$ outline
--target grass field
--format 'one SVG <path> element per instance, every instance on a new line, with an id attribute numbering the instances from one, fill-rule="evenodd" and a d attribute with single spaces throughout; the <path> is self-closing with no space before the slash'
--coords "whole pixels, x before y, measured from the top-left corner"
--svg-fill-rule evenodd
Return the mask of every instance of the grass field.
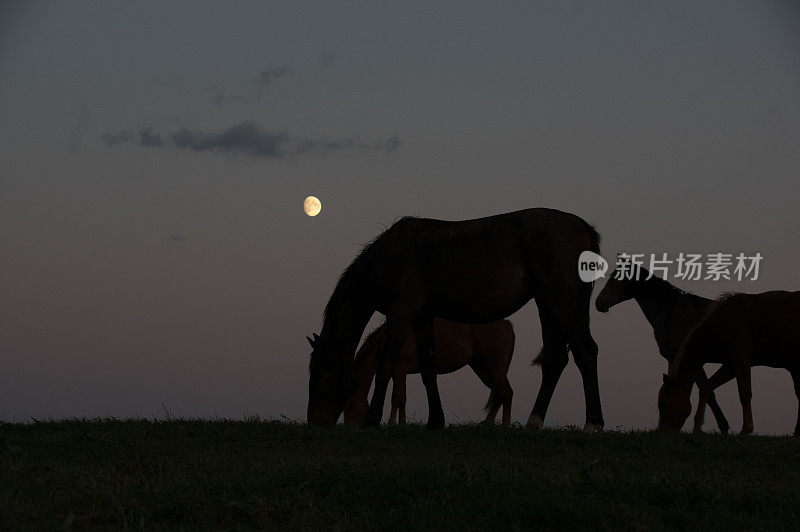
<path id="1" fill-rule="evenodd" d="M 0 529 L 59 528 L 267 528 L 402 529 L 411 527 L 475 529 L 498 528 L 658 529 L 797 528 L 800 515 L 800 442 L 794 438 L 668 435 L 652 432 L 610 432 L 588 435 L 576 430 L 547 430 L 533 434 L 522 429 L 463 425 L 432 433 L 417 425 L 366 430 L 339 427 L 329 431 L 291 423 L 256 421 L 128 421 L 107 420 L 0 424 Z"/>

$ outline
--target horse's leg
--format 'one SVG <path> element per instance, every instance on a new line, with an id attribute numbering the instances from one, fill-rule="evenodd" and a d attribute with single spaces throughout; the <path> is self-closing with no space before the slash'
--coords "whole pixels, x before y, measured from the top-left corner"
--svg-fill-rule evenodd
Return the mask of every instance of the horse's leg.
<path id="1" fill-rule="evenodd" d="M 743 360 L 737 360 L 733 362 L 733 369 L 736 376 L 740 400 L 743 411 L 743 423 L 740 435 L 752 434 L 754 426 L 752 414 L 751 403 L 752 392 L 751 387 L 751 369 L 748 363 Z"/>
<path id="2" fill-rule="evenodd" d="M 502 417 L 502 425 L 509 428 L 510 424 L 511 409 L 513 397 L 513 389 L 510 384 L 506 375 L 504 373 L 502 381 L 503 379 L 500 389 L 500 397 L 502 401 L 503 410 Z"/>
<path id="3" fill-rule="evenodd" d="M 399 424 L 406 424 L 406 419 L 405 407 L 406 403 L 406 385 L 407 375 L 404 370 L 403 372 L 398 371 L 395 376 L 394 381 L 393 398 L 393 409 L 399 413 Z"/>
<path id="4" fill-rule="evenodd" d="M 396 373 L 392 379 L 392 386 L 391 409 L 388 424 L 396 424 L 397 418 L 398 405 L 399 403 L 397 393 L 398 395 L 398 379 Z"/>
<path id="5" fill-rule="evenodd" d="M 399 424 L 406 424 L 407 420 L 406 413 L 406 403 L 405 394 L 403 400 L 401 403 L 399 409 Z"/>
<path id="6" fill-rule="evenodd" d="M 568 353 L 567 344 L 555 322 L 542 307 L 544 303 L 540 303 L 539 312 L 542 330 L 543 342 L 543 348 L 534 361 L 534 364 L 540 365 L 542 370 L 542 382 L 535 403 L 526 425 L 528 429 L 538 430 L 543 427 L 545 415 L 558 381 L 568 362 Z"/>
<path id="7" fill-rule="evenodd" d="M 485 407 L 487 414 L 484 420 L 485 424 L 492 424 L 495 420 L 498 412 L 503 403 L 500 399 L 499 388 L 495 383 L 495 379 L 491 372 L 486 368 L 482 358 L 473 354 L 472 360 L 468 364 L 481 381 L 490 391 L 490 395 Z"/>
<path id="8" fill-rule="evenodd" d="M 388 383 L 392 376 L 409 327 L 409 321 L 407 313 L 399 311 L 387 314 L 385 338 L 383 348 L 379 357 L 378 369 L 376 373 L 374 390 L 369 408 L 363 426 L 374 427 L 380 426 Z"/>
<path id="9" fill-rule="evenodd" d="M 705 409 L 707 403 L 711 405 L 713 400 L 712 411 L 715 404 L 720 416 L 714 411 L 720 429 L 723 433 L 727 433 L 729 426 L 716 401 L 713 394 L 713 390 L 723 385 L 733 378 L 733 373 L 729 364 L 724 364 L 713 374 L 711 378 L 706 378 L 705 373 L 702 369 L 695 380 L 698 386 L 699 393 L 698 405 L 694 420 L 694 432 L 701 432 L 704 419 Z"/>
<path id="10" fill-rule="evenodd" d="M 708 404 L 711 409 L 716 421 L 721 434 L 728 434 L 730 426 L 715 396 L 714 392 L 711 392 L 708 399 Z"/>
<path id="11" fill-rule="evenodd" d="M 483 422 L 487 424 L 493 423 L 496 417 L 499 407 L 495 400 L 495 392 L 493 388 L 489 372 L 484 366 L 481 359 L 473 354 L 472 358 L 468 364 L 479 379 L 491 391 L 484 410 L 488 413 L 487 414 Z"/>
<path id="12" fill-rule="evenodd" d="M 604 423 L 600 398 L 597 369 L 597 363 L 598 347 L 590 333 L 587 325 L 585 331 L 570 344 L 574 359 L 582 376 L 586 406 L 586 420 L 584 431 L 591 432 L 602 430 Z"/>
<path id="13" fill-rule="evenodd" d="M 793 381 L 795 393 L 798 399 L 799 405 L 797 421 L 794 432 L 794 436 L 800 436 L 800 368 L 789 369 Z"/>
<path id="14" fill-rule="evenodd" d="M 416 338 L 420 371 L 427 395 L 429 410 L 429 415 L 427 425 L 428 429 L 444 428 L 445 422 L 444 415 L 437 383 L 436 363 L 433 352 L 434 343 L 433 320 L 431 316 L 423 315 L 414 320 L 414 333 Z"/>
<path id="15" fill-rule="evenodd" d="M 566 341 L 582 376 L 586 408 L 586 422 L 583 430 L 590 432 L 602 430 L 604 423 L 600 398 L 597 370 L 598 347 L 591 335 L 589 327 L 589 303 L 591 296 L 591 286 L 581 282 L 576 277 L 570 282 L 551 283 L 546 292 L 537 297 L 537 305 L 540 305 L 540 316 L 549 315 L 555 328 Z M 543 390 L 548 393 L 547 404 L 551 397 L 557 381 L 568 359 L 564 356 L 563 361 L 556 366 L 555 377 L 545 391 L 545 381 L 544 364 L 541 394 Z M 536 422 L 535 414 L 539 414 L 535 405 L 531 417 Z M 539 419 L 543 419 L 543 410 Z M 545 328 L 543 320 L 543 337 Z"/>

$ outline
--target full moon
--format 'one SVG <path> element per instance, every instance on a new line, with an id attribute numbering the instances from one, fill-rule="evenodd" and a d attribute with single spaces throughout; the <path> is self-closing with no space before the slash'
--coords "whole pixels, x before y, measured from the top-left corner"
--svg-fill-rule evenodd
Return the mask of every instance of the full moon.
<path id="1" fill-rule="evenodd" d="M 309 216 L 313 217 L 320 213 L 321 209 L 321 203 L 319 199 L 314 196 L 308 196 L 304 201 L 303 206 L 305 213 Z"/>

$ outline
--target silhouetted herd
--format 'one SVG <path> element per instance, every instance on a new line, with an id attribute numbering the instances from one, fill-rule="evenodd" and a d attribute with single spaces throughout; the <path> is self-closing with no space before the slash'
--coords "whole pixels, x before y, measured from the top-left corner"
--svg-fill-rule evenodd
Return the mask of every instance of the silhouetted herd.
<path id="1" fill-rule="evenodd" d="M 586 407 L 586 432 L 600 430 L 604 425 L 597 381 L 597 348 L 589 329 L 589 306 L 593 284 L 580 281 L 577 261 L 584 250 L 599 253 L 600 236 L 594 228 L 576 215 L 551 209 L 536 208 L 472 220 L 454 222 L 410 217 L 402 218 L 365 247 L 342 274 L 325 309 L 321 333 L 308 339 L 311 345 L 308 423 L 333 426 L 344 411 L 345 422 L 373 426 L 380 424 L 389 380 L 394 381 L 390 422 L 405 422 L 405 375 L 420 372 L 429 404 L 428 428 L 443 427 L 444 417 L 436 376 L 469 365 L 491 392 L 486 406 L 488 423 L 503 406 L 503 424 L 508 426 L 513 392 L 506 376 L 513 352 L 514 332 L 506 318 L 532 299 L 537 301 L 544 345 L 534 362 L 542 368 L 542 383 L 526 427 L 536 430 L 543 426 L 546 410 L 571 351 L 582 376 Z M 603 313 L 624 300 L 636 300 L 652 327 L 659 350 L 670 366 L 658 395 L 659 429 L 680 430 L 691 413 L 690 393 L 694 384 L 700 389 L 693 429 L 701 430 L 706 404 L 710 405 L 721 433 L 730 427 L 713 394 L 716 388 L 736 377 L 743 413 L 742 434 L 752 433 L 750 367 L 760 365 L 788 369 L 794 381 L 795 391 L 800 401 L 800 292 L 775 291 L 758 294 L 727 294 L 715 301 L 685 292 L 634 264 L 632 275 L 612 273 L 596 300 L 596 309 Z M 375 311 L 387 316 L 384 324 L 369 335 L 355 354 L 365 327 Z M 705 362 L 722 365 L 709 379 L 703 371 Z M 800 435 L 800 410 L 794 434 Z M 372 401 L 366 399 L 374 379 Z"/>

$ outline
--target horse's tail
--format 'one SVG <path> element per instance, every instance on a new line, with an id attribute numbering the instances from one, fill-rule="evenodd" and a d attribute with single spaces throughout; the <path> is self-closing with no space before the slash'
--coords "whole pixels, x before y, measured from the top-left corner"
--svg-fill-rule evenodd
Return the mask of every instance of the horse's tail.
<path id="1" fill-rule="evenodd" d="M 483 412 L 488 412 L 496 406 L 499 401 L 496 394 L 494 390 L 491 390 L 489 397 L 486 403 L 483 408 Z"/>
<path id="2" fill-rule="evenodd" d="M 587 228 L 589 235 L 590 243 L 589 250 L 599 255 L 600 255 L 600 248 L 601 236 L 595 227 L 587 222 Z M 587 283 L 581 282 L 582 287 L 582 297 L 585 301 L 587 306 L 587 310 L 584 315 L 584 320 L 586 321 L 585 326 L 588 327 L 589 317 L 589 313 L 588 308 L 593 290 L 595 281 Z"/>
<path id="3" fill-rule="evenodd" d="M 508 325 L 510 332 L 510 346 L 506 362 L 505 374 L 507 375 L 513 356 L 515 345 L 515 334 L 513 326 L 513 323 L 508 320 L 502 320 Z M 488 400 L 483 408 L 484 412 L 488 412 L 493 409 L 502 406 L 502 402 L 497 395 L 494 390 L 491 390 Z"/>

